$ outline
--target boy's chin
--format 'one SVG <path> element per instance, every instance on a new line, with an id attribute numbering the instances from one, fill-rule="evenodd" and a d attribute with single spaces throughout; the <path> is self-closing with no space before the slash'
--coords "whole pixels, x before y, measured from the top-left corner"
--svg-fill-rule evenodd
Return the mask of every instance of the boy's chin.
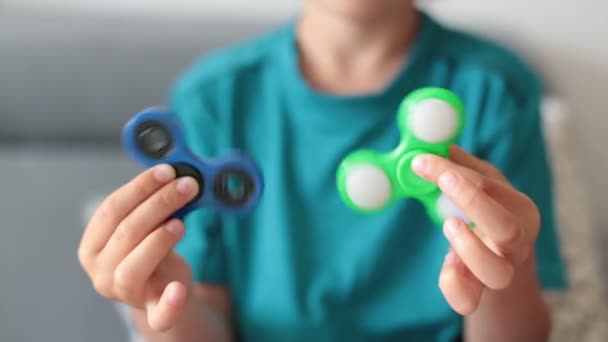
<path id="1" fill-rule="evenodd" d="M 354 19 L 359 20 L 372 20 L 392 11 L 399 7 L 412 2 L 412 0 L 310 0 L 316 2 L 334 13 Z"/>

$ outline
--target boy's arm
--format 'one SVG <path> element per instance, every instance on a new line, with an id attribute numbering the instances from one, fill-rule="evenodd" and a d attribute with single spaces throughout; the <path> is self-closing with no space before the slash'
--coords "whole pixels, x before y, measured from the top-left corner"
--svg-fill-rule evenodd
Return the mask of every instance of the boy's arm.
<path id="1" fill-rule="evenodd" d="M 450 160 L 431 155 L 416 157 L 412 164 L 419 174 L 430 181 L 438 183 L 441 190 L 476 224 L 473 230 L 461 218 L 450 218 L 445 222 L 443 230 L 451 248 L 447 255 L 439 277 L 439 286 L 449 304 L 459 313 L 465 316 L 465 336 L 467 342 L 498 341 L 544 341 L 548 340 L 550 321 L 548 308 L 543 301 L 540 279 L 536 267 L 536 249 L 538 233 L 541 223 L 541 215 L 533 201 L 527 196 L 513 188 L 499 170 L 458 147 L 454 146 L 450 151 Z"/>
<path id="2" fill-rule="evenodd" d="M 567 286 L 564 266 L 561 260 L 560 247 L 555 215 L 552 171 L 543 133 L 542 99 L 544 95 L 541 80 L 525 66 L 509 73 L 510 77 L 498 77 L 488 82 L 485 104 L 480 111 L 476 127 L 478 144 L 476 154 L 496 167 L 508 178 L 515 188 L 529 196 L 537 205 L 541 218 L 541 226 L 535 244 L 534 252 L 516 269 L 512 283 L 505 289 L 498 291 L 485 289 L 476 311 L 464 319 L 466 341 L 547 341 L 551 328 L 551 312 L 543 297 L 543 289 L 560 289 Z"/>
<path id="3" fill-rule="evenodd" d="M 206 285 L 194 285 L 192 293 L 189 297 L 188 303 L 184 309 L 182 317 L 175 327 L 168 331 L 163 333 L 158 333 L 152 330 L 148 325 L 145 311 L 141 310 L 132 310 L 132 315 L 135 326 L 139 334 L 147 342 L 168 342 L 229 341 L 233 340 L 230 309 L 230 299 L 227 289 L 221 287 Z"/>
<path id="4" fill-rule="evenodd" d="M 498 342 L 505 341 L 534 342 L 547 341 L 550 333 L 551 323 L 550 311 L 542 295 L 542 291 L 538 280 L 534 254 L 518 269 L 512 284 L 508 288 L 500 291 L 493 291 L 485 289 L 478 309 L 472 314 L 465 318 L 465 342 L 480 342 L 491 341 Z"/>

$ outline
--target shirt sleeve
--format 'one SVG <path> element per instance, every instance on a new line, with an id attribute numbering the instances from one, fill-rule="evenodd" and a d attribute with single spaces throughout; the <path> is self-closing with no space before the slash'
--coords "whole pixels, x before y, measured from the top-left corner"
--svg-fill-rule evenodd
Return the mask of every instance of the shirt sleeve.
<path id="1" fill-rule="evenodd" d="M 477 151 L 478 156 L 498 167 L 511 182 L 513 186 L 531 198 L 539 209 L 541 216 L 541 227 L 536 244 L 536 258 L 539 278 L 543 289 L 562 289 L 567 287 L 566 270 L 562 259 L 554 209 L 553 179 L 543 133 L 540 108 L 542 93 L 539 83 L 533 76 L 527 75 L 526 82 L 518 82 L 526 86 L 514 86 L 503 78 L 497 77 L 489 81 L 483 97 L 485 104 L 479 118 L 477 133 L 479 151 Z"/>
<path id="2" fill-rule="evenodd" d="M 193 272 L 195 281 L 202 283 L 211 283 L 216 284 L 225 282 L 224 257 L 224 252 L 219 218 L 209 209 L 198 209 L 187 215 L 184 219 L 186 230 L 185 235 L 175 248 L 176 252 L 183 257 L 190 266 Z M 169 108 L 173 114 L 177 116 L 185 135 L 185 140 L 192 152 L 204 158 L 212 157 L 217 149 L 217 128 L 213 110 L 205 95 L 198 87 L 192 86 L 188 79 L 184 78 L 176 83 L 170 94 Z"/>

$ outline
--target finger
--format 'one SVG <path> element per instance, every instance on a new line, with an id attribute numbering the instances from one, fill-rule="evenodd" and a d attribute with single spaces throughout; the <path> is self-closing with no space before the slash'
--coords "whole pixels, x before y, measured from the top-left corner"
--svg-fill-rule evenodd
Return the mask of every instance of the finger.
<path id="1" fill-rule="evenodd" d="M 502 181 L 507 181 L 506 176 L 505 178 L 500 170 L 490 163 L 483 160 L 475 156 L 457 145 L 451 145 L 449 152 L 449 160 L 450 160 L 459 165 L 476 171 L 486 176 Z"/>
<path id="2" fill-rule="evenodd" d="M 495 290 L 504 289 L 511 283 L 514 273 L 514 266 L 506 259 L 498 255 L 488 248 L 462 220 L 458 218 L 449 218 L 444 225 L 444 233 L 455 252 L 475 277 L 480 280 L 482 284 L 491 289 Z"/>
<path id="3" fill-rule="evenodd" d="M 471 179 L 475 179 L 481 176 L 487 176 L 487 171 L 483 171 L 485 167 L 478 167 L 478 171 L 469 164 L 461 165 L 455 161 L 431 154 L 424 154 L 416 157 L 412 163 L 412 168 L 415 173 L 421 177 L 433 183 L 437 183 L 440 176 L 449 170 L 455 171 Z M 508 183 L 488 176 L 484 178 L 488 181 L 483 185 L 486 192 L 494 198 L 500 199 L 500 202 L 506 201 L 510 203 L 515 202 L 521 202 L 521 198 L 520 193 L 516 190 Z"/>
<path id="4" fill-rule="evenodd" d="M 418 175 L 431 182 L 436 183 L 441 175 L 448 171 L 454 171 L 470 177 L 475 175 L 480 176 L 484 176 L 483 173 L 471 168 L 457 164 L 456 162 L 433 154 L 423 154 L 415 157 L 412 163 L 412 170 Z"/>
<path id="5" fill-rule="evenodd" d="M 504 206 L 503 201 L 511 206 L 514 202 L 521 201 L 519 194 L 516 190 L 471 170 L 461 167 L 446 159 L 431 154 L 416 162 L 425 164 L 413 166 L 423 171 L 419 172 L 425 179 L 438 184 L 442 192 L 459 208 L 465 213 L 468 218 L 492 240 L 500 246 L 509 251 L 515 249 L 522 240 L 524 234 L 520 219 Z"/>
<path id="6" fill-rule="evenodd" d="M 523 235 L 523 228 L 520 223 L 520 219 L 490 196 L 486 193 L 485 188 L 488 181 L 479 176 L 472 180 L 452 171 L 448 171 L 440 177 L 438 184 L 441 190 L 486 234 L 490 239 L 500 246 L 509 251 L 515 249 L 522 240 Z"/>
<path id="7" fill-rule="evenodd" d="M 482 174 L 498 181 L 494 186 L 488 187 L 487 192 L 490 197 L 499 198 L 502 205 L 507 208 L 512 212 L 522 213 L 527 211 L 532 220 L 536 217 L 534 212 L 530 212 L 530 199 L 524 194 L 518 191 L 514 191 L 515 189 L 511 186 L 510 182 L 499 169 L 490 163 L 479 158 L 468 152 L 459 146 L 454 144 L 450 148 L 450 155 L 449 159 L 459 165 L 477 171 Z"/>
<path id="8" fill-rule="evenodd" d="M 483 288 L 483 284 L 474 276 L 454 251 L 450 250 L 446 256 L 439 278 L 439 286 L 448 303 L 455 311 L 462 315 L 468 315 L 474 312 L 479 305 Z"/>
<path id="9" fill-rule="evenodd" d="M 164 332 L 170 329 L 177 321 L 186 304 L 187 290 L 185 286 L 178 282 L 173 282 L 168 284 L 158 300 L 159 301 L 151 300 L 147 303 L 147 309 L 148 323 L 153 330 L 159 332 Z"/>
<path id="10" fill-rule="evenodd" d="M 170 165 L 162 164 L 149 169 L 141 173 L 128 183 L 122 186 L 107 197 L 102 203 L 93 215 L 87 228 L 86 228 L 82 238 L 81 247 L 83 254 L 95 255 L 99 253 L 103 248 L 119 223 L 125 217 L 142 202 L 163 186 L 175 178 L 175 171 Z"/>
<path id="11" fill-rule="evenodd" d="M 185 228 L 181 221 L 174 219 L 161 226 L 145 238 L 117 267 L 114 274 L 114 285 L 115 291 L 123 301 L 135 307 L 142 308 L 141 305 L 146 282 L 152 275 L 175 245 L 183 236 Z"/>
<path id="12" fill-rule="evenodd" d="M 165 186 L 150 197 L 134 210 L 119 224 L 114 233 L 110 238 L 107 245 L 103 250 L 100 256 L 108 265 L 116 265 L 123 259 L 154 229 L 165 222 L 167 218 L 193 199 L 198 191 L 198 183 L 191 177 L 183 177 Z"/>

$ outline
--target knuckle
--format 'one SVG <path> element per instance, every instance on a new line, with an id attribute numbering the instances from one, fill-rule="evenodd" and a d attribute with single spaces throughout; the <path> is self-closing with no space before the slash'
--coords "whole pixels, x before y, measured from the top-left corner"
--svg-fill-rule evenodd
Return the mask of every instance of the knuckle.
<path id="1" fill-rule="evenodd" d="M 142 179 L 137 179 L 133 180 L 131 184 L 130 191 L 133 195 L 136 195 L 133 197 L 141 198 L 145 197 L 149 194 L 148 185 L 149 182 L 145 181 L 149 178 L 144 178 Z"/>
<path id="2" fill-rule="evenodd" d="M 539 209 L 535 202 L 529 197 L 522 193 L 521 194 L 525 199 L 527 202 L 527 206 L 529 209 L 529 217 L 530 224 L 534 229 L 538 229 L 539 231 L 542 221 L 542 217 Z"/>
<path id="3" fill-rule="evenodd" d="M 465 207 L 469 207 L 473 205 L 484 193 L 487 187 L 487 180 L 483 176 L 479 175 L 474 175 L 470 181 L 471 186 L 464 197 L 463 203 Z"/>
<path id="4" fill-rule="evenodd" d="M 506 221 L 504 228 L 500 237 L 500 241 L 497 241 L 498 243 L 503 245 L 512 246 L 516 244 L 521 240 L 522 236 L 522 229 L 520 224 L 514 217 L 510 216 Z"/>
<path id="5" fill-rule="evenodd" d="M 92 284 L 96 292 L 103 296 L 108 298 L 113 297 L 112 287 L 111 282 L 106 275 L 102 274 L 100 274 L 92 277 Z"/>
<path id="6" fill-rule="evenodd" d="M 514 267 L 510 264 L 506 264 L 503 268 L 503 272 L 491 282 L 487 286 L 492 290 L 503 290 L 509 287 L 513 281 L 514 275 Z"/>
<path id="7" fill-rule="evenodd" d="M 516 265 L 520 265 L 530 258 L 530 256 L 534 253 L 534 249 L 532 248 L 528 248 L 526 249 L 525 249 L 517 255 L 516 256 L 512 256 L 511 259 Z"/>
<path id="8" fill-rule="evenodd" d="M 161 225 L 154 230 L 147 238 L 151 245 L 153 245 L 155 250 L 158 252 L 163 251 L 169 246 L 173 244 L 176 239 L 173 234 L 165 229 L 165 225 Z"/>
<path id="9" fill-rule="evenodd" d="M 473 181 L 472 181 L 474 189 L 475 189 L 475 193 L 481 193 L 486 191 L 488 187 L 489 184 L 487 179 L 483 176 L 479 174 L 475 174 L 473 177 Z"/>
<path id="10" fill-rule="evenodd" d="M 486 174 L 491 175 L 501 174 L 501 171 L 493 164 L 489 162 L 485 161 L 481 161 L 481 168 Z"/>
<path id="11" fill-rule="evenodd" d="M 148 317 L 148 323 L 151 330 L 157 333 L 164 333 L 167 329 L 166 325 L 168 325 L 161 318 L 152 316 L 153 317 Z"/>
<path id="12" fill-rule="evenodd" d="M 531 215 L 531 223 L 535 233 L 536 233 L 539 231 L 540 231 L 542 224 L 542 218 L 540 213 L 539 210 L 534 210 L 532 214 Z"/>
<path id="13" fill-rule="evenodd" d="M 126 267 L 119 266 L 115 271 L 113 276 L 114 287 L 123 293 L 129 293 L 135 282 L 134 273 Z"/>
<path id="14" fill-rule="evenodd" d="M 172 189 L 167 189 L 164 191 L 159 192 L 157 197 L 156 195 L 156 198 L 155 205 L 158 205 L 159 208 L 169 209 L 175 206 L 175 203 L 177 198 L 176 194 L 176 190 Z"/>
<path id="15" fill-rule="evenodd" d="M 470 236 L 463 234 L 465 238 L 458 239 L 458 240 L 454 245 L 458 252 L 463 253 L 467 251 L 475 250 L 479 250 L 479 245 L 477 244 L 475 239 Z"/>
<path id="16" fill-rule="evenodd" d="M 118 242 L 128 242 L 133 240 L 133 229 L 131 229 L 129 224 L 127 222 L 123 221 L 117 226 L 114 235 L 114 239 Z"/>
<path id="17" fill-rule="evenodd" d="M 90 268 L 91 262 L 91 258 L 90 253 L 87 248 L 81 245 L 78 249 L 77 254 L 78 259 L 81 266 L 84 270 L 88 271 Z"/>
<path id="18" fill-rule="evenodd" d="M 113 285 L 113 290 L 120 299 L 122 301 L 134 306 L 138 306 L 138 285 L 136 279 L 136 275 L 128 270 L 123 268 L 124 269 L 117 269 L 114 274 Z"/>
<path id="19" fill-rule="evenodd" d="M 459 306 L 458 311 L 464 315 L 467 315 L 473 313 L 477 307 L 476 303 L 473 299 L 469 298 L 465 298 Z"/>
<path id="20" fill-rule="evenodd" d="M 114 202 L 113 198 L 108 198 L 100 204 L 97 210 L 97 215 L 98 219 L 105 222 L 112 221 L 113 221 L 116 216 L 116 212 L 117 212 Z"/>

